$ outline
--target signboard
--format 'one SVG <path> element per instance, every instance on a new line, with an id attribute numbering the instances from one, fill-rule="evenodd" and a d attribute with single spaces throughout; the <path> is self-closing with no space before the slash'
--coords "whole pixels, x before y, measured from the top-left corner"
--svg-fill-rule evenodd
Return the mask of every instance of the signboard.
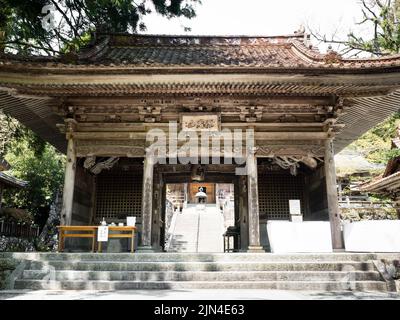
<path id="1" fill-rule="evenodd" d="M 289 200 L 289 210 L 291 215 L 301 215 L 301 205 L 300 200 Z"/>
<path id="2" fill-rule="evenodd" d="M 98 228 L 97 241 L 100 242 L 107 242 L 108 240 L 108 231 L 109 231 L 107 226 L 99 226 Z"/>
<path id="3" fill-rule="evenodd" d="M 191 114 L 181 114 L 182 131 L 209 131 L 214 132 L 219 131 L 220 123 L 218 114 L 190 113 Z"/>
<path id="4" fill-rule="evenodd" d="M 136 222 L 136 217 L 132 216 L 134 217 L 129 216 L 128 218 L 127 216 L 127 226 L 135 226 Z"/>

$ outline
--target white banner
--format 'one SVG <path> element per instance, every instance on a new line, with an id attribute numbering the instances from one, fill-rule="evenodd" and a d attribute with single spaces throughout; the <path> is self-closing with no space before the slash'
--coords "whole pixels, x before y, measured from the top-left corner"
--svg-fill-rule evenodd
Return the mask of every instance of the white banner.
<path id="1" fill-rule="evenodd" d="M 108 226 L 99 226 L 98 228 L 97 241 L 100 242 L 107 242 L 108 240 L 108 230 L 109 232 Z"/>

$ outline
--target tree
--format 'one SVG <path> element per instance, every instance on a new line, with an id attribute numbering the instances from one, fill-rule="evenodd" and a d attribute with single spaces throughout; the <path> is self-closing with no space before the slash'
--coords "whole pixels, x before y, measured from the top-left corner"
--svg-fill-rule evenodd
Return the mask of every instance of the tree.
<path id="1" fill-rule="evenodd" d="M 44 150 L 46 145 L 45 141 L 40 138 L 33 132 L 24 126 L 20 124 L 17 120 L 1 112 L 0 109 L 0 158 L 4 157 L 12 146 L 12 141 L 16 142 L 24 140 L 28 142 L 31 149 L 35 155 L 40 156 Z"/>
<path id="2" fill-rule="evenodd" d="M 345 55 L 354 56 L 363 52 L 378 56 L 396 53 L 400 53 L 400 0 L 361 0 L 361 8 L 363 19 L 356 24 L 370 28 L 370 36 L 366 38 L 360 35 L 356 35 L 354 31 L 350 31 L 348 35 L 348 39 L 338 39 L 335 34 L 330 36 L 322 35 L 318 32 L 311 30 L 312 35 L 321 42 L 338 45 L 342 47 L 341 53 Z"/>
<path id="3" fill-rule="evenodd" d="M 107 33 L 120 32 L 135 33 L 146 30 L 146 25 L 142 22 L 145 15 L 156 13 L 168 18 L 184 17 L 190 19 L 195 17 L 194 5 L 201 4 L 200 0 L 24 0 L 0 0 L 0 55 L 5 51 L 19 54 L 55 56 L 61 54 L 77 51 L 91 40 L 93 32 L 103 32 Z M 64 171 L 64 156 L 58 153 L 55 148 L 46 143 L 30 130 L 26 128 L 14 119 L 0 112 L 0 157 L 4 157 L 11 164 L 14 176 L 29 182 L 28 188 L 17 192 L 6 192 L 4 198 L 6 206 L 14 206 L 24 208 L 35 215 L 35 222 L 43 226 L 47 218 L 50 205 L 55 195 L 62 188 Z"/>
<path id="4" fill-rule="evenodd" d="M 363 19 L 357 24 L 370 27 L 370 36 L 366 38 L 356 34 L 352 30 L 348 35 L 348 39 L 338 39 L 333 35 L 329 37 L 322 35 L 315 31 L 311 31 L 312 35 L 318 40 L 326 43 L 339 45 L 343 48 L 341 53 L 350 57 L 363 52 L 377 56 L 400 53 L 400 0 L 361 0 L 361 10 Z M 398 155 L 399 151 L 391 151 L 391 139 L 396 136 L 397 128 L 400 123 L 400 112 L 398 111 L 390 117 L 367 132 L 347 147 L 350 149 L 354 149 L 363 154 L 368 160 L 378 163 L 385 163 L 391 158 Z"/>
<path id="5" fill-rule="evenodd" d="M 64 156 L 58 153 L 55 148 L 46 143 L 33 132 L 21 124 L 16 120 L 0 112 L 0 158 L 4 158 L 11 164 L 12 172 L 15 176 L 28 182 L 28 188 L 19 190 L 11 189 L 5 191 L 4 198 L 5 205 L 9 207 L 14 207 L 23 208 L 33 214 L 36 223 L 42 226 L 47 218 L 48 209 L 56 194 L 62 188 L 64 169 Z"/>
<path id="6" fill-rule="evenodd" d="M 349 149 L 353 149 L 362 154 L 370 161 L 375 163 L 379 163 L 386 164 L 389 159 L 399 155 L 399 150 L 395 149 L 391 151 L 391 140 L 396 136 L 397 132 L 397 128 L 400 124 L 400 112 L 396 112 L 396 113 L 383 122 L 371 129 L 363 135 L 357 140 L 348 146 Z"/>
<path id="7" fill-rule="evenodd" d="M 61 189 L 64 178 L 65 157 L 48 144 L 44 145 L 43 151 L 39 154 L 30 145 L 29 136 L 26 135 L 22 138 L 11 141 L 5 158 L 11 165 L 13 175 L 28 182 L 28 187 L 17 191 L 13 189 L 6 190 L 4 197 L 5 205 L 9 207 L 16 207 L 25 209 L 34 215 L 36 224 L 43 226 L 47 218 L 49 208 L 57 192 Z"/>
<path id="8" fill-rule="evenodd" d="M 143 21 L 144 16 L 155 12 L 168 18 L 184 17 L 190 19 L 195 17 L 194 5 L 201 3 L 200 0 L 77 0 L 0 0 L 0 45 L 9 50 L 27 54 L 40 54 L 45 53 L 50 56 L 71 51 L 76 51 L 82 46 L 89 42 L 93 31 L 110 32 L 127 32 L 134 33 L 145 30 L 146 26 Z"/>

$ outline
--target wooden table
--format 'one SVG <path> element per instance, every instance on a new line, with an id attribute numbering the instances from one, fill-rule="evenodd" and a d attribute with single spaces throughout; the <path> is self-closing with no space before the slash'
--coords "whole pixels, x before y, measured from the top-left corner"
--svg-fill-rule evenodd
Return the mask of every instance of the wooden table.
<path id="1" fill-rule="evenodd" d="M 130 238 L 131 240 L 131 246 L 130 250 L 133 254 L 134 250 L 134 240 L 136 227 L 130 226 L 108 226 L 109 234 L 108 233 L 108 238 Z M 102 246 L 102 242 L 98 242 L 98 252 L 101 252 Z M 110 233 L 112 231 L 116 231 L 121 233 Z"/>
<path id="2" fill-rule="evenodd" d="M 92 252 L 94 252 L 97 232 L 97 226 L 58 226 L 59 232 L 59 240 L 58 251 L 60 252 L 64 251 L 65 242 L 65 238 L 91 238 L 92 240 Z"/>
<path id="3" fill-rule="evenodd" d="M 92 238 L 92 252 L 96 251 L 95 250 L 95 244 L 97 241 L 97 234 L 98 226 L 58 226 L 59 232 L 59 242 L 58 251 L 60 252 L 64 251 L 65 243 L 65 238 Z M 114 231 L 121 232 L 119 233 L 109 233 L 108 238 L 127 238 L 131 239 L 131 246 L 130 251 L 134 253 L 134 239 L 135 235 L 136 227 L 130 226 L 108 226 L 109 232 Z M 101 252 L 102 246 L 102 242 L 98 242 L 97 249 L 98 252 Z"/>

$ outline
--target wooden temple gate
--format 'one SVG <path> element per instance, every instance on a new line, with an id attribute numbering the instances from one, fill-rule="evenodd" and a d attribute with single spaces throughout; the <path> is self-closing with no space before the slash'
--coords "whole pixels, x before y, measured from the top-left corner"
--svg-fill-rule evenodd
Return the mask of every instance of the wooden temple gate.
<path id="1" fill-rule="evenodd" d="M 190 167 L 181 163 L 159 164 L 152 154 L 146 151 L 149 145 L 145 138 L 152 129 L 167 131 L 170 122 L 197 128 L 196 116 L 215 117 L 218 132 L 240 130 L 254 130 L 254 146 L 243 154 L 249 173 L 242 176 L 234 175 L 234 164 L 205 165 L 205 182 L 234 183 L 237 221 L 242 237 L 241 250 L 261 252 L 260 220 L 288 219 L 288 199 L 294 197 L 300 200 L 305 220 L 330 220 L 333 249 L 343 249 L 336 185 L 334 154 L 396 110 L 400 101 L 400 58 L 395 56 L 376 59 L 344 59 L 332 50 L 323 55 L 311 46 L 307 35 L 299 33 L 292 36 L 270 37 L 219 37 L 120 35 L 97 34 L 90 45 L 81 52 L 58 58 L 38 58 L 28 62 L 23 57 L 0 55 L 0 107 L 7 113 L 15 117 L 67 155 L 62 213 L 62 224 L 96 224 L 103 218 L 117 220 L 129 215 L 138 217 L 141 250 L 160 250 L 162 241 L 162 221 L 165 199 L 165 184 L 175 181 L 190 183 Z M 222 147 L 217 150 L 211 149 L 210 156 L 222 157 L 230 152 Z"/>
<path id="2" fill-rule="evenodd" d="M 65 180 L 63 216 L 65 225 L 78 224 L 98 224 L 103 217 L 108 221 L 123 222 L 126 216 L 136 216 L 141 232 L 141 250 L 162 250 L 165 231 L 165 186 L 169 183 L 190 183 L 194 164 L 159 164 L 153 157 L 121 157 L 123 154 L 113 154 L 113 157 L 94 157 L 93 153 L 84 157 L 83 151 L 79 147 L 79 141 L 74 141 L 74 153 L 67 153 L 68 160 L 72 165 L 67 164 L 66 177 L 73 177 Z M 279 159 L 299 159 L 314 152 L 312 159 L 320 159 L 310 163 L 310 160 L 280 163 L 275 155 L 270 154 L 272 148 L 258 148 L 254 155 L 246 158 L 252 160 L 255 170 L 250 171 L 250 175 L 235 175 L 237 165 L 215 164 L 203 165 L 205 173 L 204 183 L 229 183 L 235 185 L 235 222 L 241 233 L 241 250 L 262 251 L 259 220 L 289 220 L 289 199 L 300 199 L 305 221 L 322 220 L 330 220 L 333 224 L 338 216 L 333 216 L 328 210 L 330 201 L 337 203 L 334 167 L 326 166 L 322 160 L 332 149 L 323 150 L 329 143 L 320 142 L 320 145 L 312 145 L 313 151 L 307 150 L 311 146 L 296 149 L 279 145 Z M 338 241 L 337 248 L 341 246 L 340 228 L 337 232 Z M 324 190 L 330 191 L 334 196 L 330 200 Z M 325 176 L 333 175 L 329 185 Z M 79 202 L 81 198 L 91 201 L 85 203 Z"/>

